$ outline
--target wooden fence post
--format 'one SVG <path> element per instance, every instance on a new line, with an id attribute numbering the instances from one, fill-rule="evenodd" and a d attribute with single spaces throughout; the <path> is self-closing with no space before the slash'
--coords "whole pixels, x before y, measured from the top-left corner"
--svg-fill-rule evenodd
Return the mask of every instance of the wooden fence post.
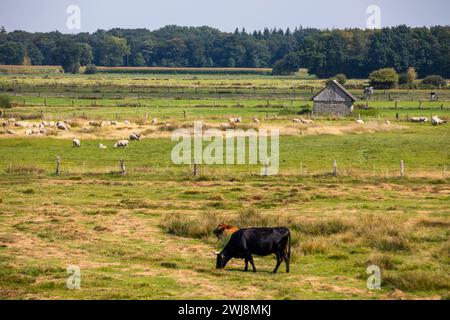
<path id="1" fill-rule="evenodd" d="M 334 160 L 333 163 L 333 176 L 336 177 L 337 177 L 337 160 Z"/>
<path id="2" fill-rule="evenodd" d="M 126 174 L 126 169 L 124 164 L 124 160 L 120 160 L 120 165 L 121 173 L 124 177 Z"/>
<path id="3" fill-rule="evenodd" d="M 400 162 L 400 177 L 403 177 L 404 175 L 404 162 L 402 159 Z"/>
<path id="4" fill-rule="evenodd" d="M 59 175 L 60 170 L 60 166 L 61 158 L 60 156 L 57 156 L 56 161 L 56 175 Z"/>
<path id="5" fill-rule="evenodd" d="M 195 162 L 194 165 L 194 167 L 193 168 L 194 172 L 193 173 L 195 178 L 197 176 L 198 172 L 197 164 Z"/>

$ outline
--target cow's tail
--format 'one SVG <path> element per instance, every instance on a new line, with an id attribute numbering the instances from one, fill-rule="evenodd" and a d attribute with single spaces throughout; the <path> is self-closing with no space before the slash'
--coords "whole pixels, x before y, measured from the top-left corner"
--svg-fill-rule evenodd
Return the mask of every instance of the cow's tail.
<path id="1" fill-rule="evenodd" d="M 288 237 L 288 257 L 290 260 L 291 254 L 291 234 L 289 230 Z"/>

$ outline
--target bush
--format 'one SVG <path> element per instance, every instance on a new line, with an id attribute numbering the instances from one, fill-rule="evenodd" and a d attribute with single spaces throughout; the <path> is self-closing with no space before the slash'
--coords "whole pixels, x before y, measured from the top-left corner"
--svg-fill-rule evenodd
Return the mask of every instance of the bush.
<path id="1" fill-rule="evenodd" d="M 436 75 L 431 75 L 426 77 L 421 81 L 422 85 L 438 88 L 447 86 L 447 82 L 442 76 Z"/>
<path id="2" fill-rule="evenodd" d="M 6 96 L 0 96 L 0 108 L 11 108 L 12 106 L 10 97 Z"/>
<path id="3" fill-rule="evenodd" d="M 344 74 L 337 74 L 337 75 L 331 78 L 327 81 L 327 85 L 334 80 L 336 80 L 339 84 L 344 85 L 347 83 L 347 76 Z"/>
<path id="4" fill-rule="evenodd" d="M 397 85 L 399 81 L 399 76 L 396 71 L 392 68 L 384 68 L 386 69 L 381 69 L 373 72 L 369 75 L 370 85 L 377 89 L 388 89 L 395 88 Z"/>
<path id="5" fill-rule="evenodd" d="M 399 78 L 399 83 L 402 84 L 412 84 L 417 78 L 417 73 L 415 69 L 415 68 L 410 67 L 406 72 L 401 74 Z"/>
<path id="6" fill-rule="evenodd" d="M 91 64 L 87 65 L 85 69 L 84 74 L 97 74 L 98 72 L 97 68 L 94 64 Z"/>

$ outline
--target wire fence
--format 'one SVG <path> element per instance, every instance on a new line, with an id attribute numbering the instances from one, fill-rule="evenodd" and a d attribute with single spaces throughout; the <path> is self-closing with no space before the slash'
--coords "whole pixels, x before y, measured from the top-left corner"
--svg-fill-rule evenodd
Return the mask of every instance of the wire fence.
<path id="1" fill-rule="evenodd" d="M 58 156 L 52 157 L 34 157 L 30 159 L 20 159 L 2 156 L 0 160 L 3 174 L 25 174 L 29 173 L 52 174 L 58 175 L 63 174 L 67 175 L 74 174 L 98 174 L 109 173 L 122 175 L 133 174 L 148 174 L 167 175 L 178 174 L 208 177 L 213 178 L 217 176 L 264 175 L 266 164 L 258 164 L 228 165 L 224 164 L 212 165 L 203 164 L 177 165 L 170 163 L 157 163 L 124 157 L 113 158 L 65 157 Z M 441 179 L 450 177 L 450 164 L 442 165 L 419 166 L 415 165 L 409 166 L 407 162 L 400 160 L 396 163 L 391 165 L 370 163 L 354 165 L 348 164 L 341 165 L 338 160 L 330 160 L 328 166 L 300 162 L 296 165 L 291 165 L 280 164 L 276 176 L 293 176 L 306 177 L 323 176 L 346 177 L 380 177 L 384 178 L 425 177 Z"/>

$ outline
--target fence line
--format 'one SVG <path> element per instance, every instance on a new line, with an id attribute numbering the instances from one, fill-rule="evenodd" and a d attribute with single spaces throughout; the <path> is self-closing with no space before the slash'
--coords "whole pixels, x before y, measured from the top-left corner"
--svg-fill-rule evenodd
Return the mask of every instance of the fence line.
<path id="1" fill-rule="evenodd" d="M 52 159 L 46 158 L 28 160 L 22 159 L 0 158 L 0 163 L 5 165 L 3 172 L 11 174 L 22 169 L 26 170 L 28 166 L 31 169 L 36 168 L 45 172 L 54 165 L 55 170 L 53 171 L 56 175 L 73 172 L 82 173 L 97 173 L 103 170 L 115 171 L 123 176 L 127 176 L 127 168 L 132 172 L 143 172 L 141 169 L 152 170 L 164 169 L 166 173 L 171 170 L 175 172 L 180 169 L 190 171 L 193 176 L 207 176 L 209 171 L 212 176 L 219 171 L 223 171 L 237 174 L 244 173 L 255 174 L 260 172 L 261 167 L 265 169 L 265 176 L 269 176 L 267 163 L 255 165 L 216 165 L 194 164 L 190 166 L 184 165 L 165 165 L 146 163 L 141 160 L 121 158 L 110 159 L 74 158 L 68 157 L 57 156 Z M 369 163 L 364 168 L 360 167 L 338 166 L 338 161 L 334 160 L 330 162 L 329 168 L 324 167 L 318 168 L 317 167 L 309 168 L 304 162 L 300 162 L 297 169 L 293 166 L 280 166 L 279 175 L 297 175 L 302 176 L 329 175 L 334 177 L 351 176 L 399 177 L 430 176 L 447 178 L 447 165 L 437 166 L 412 166 L 406 171 L 407 164 L 404 160 L 399 160 L 396 165 L 378 167 L 373 163 L 371 167 Z M 109 165 L 98 165 L 102 163 L 112 163 Z M 38 165 L 32 164 L 39 161 Z M 189 167 L 193 169 L 185 169 Z"/>

